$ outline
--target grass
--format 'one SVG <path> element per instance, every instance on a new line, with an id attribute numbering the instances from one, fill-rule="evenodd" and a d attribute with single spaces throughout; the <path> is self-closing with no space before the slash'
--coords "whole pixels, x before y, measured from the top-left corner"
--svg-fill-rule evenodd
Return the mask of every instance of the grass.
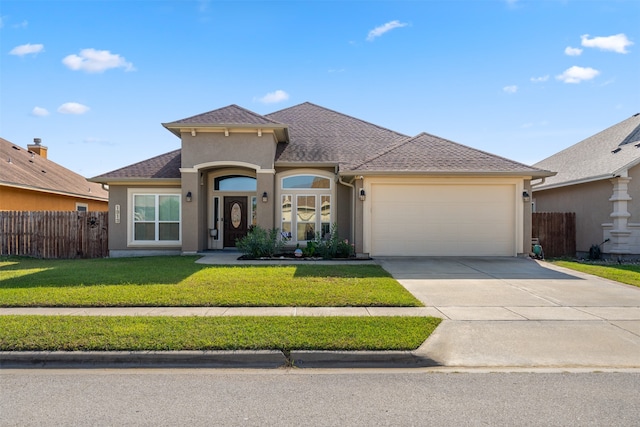
<path id="1" fill-rule="evenodd" d="M 440 319 L 424 317 L 192 317 L 96 317 L 70 316 L 0 316 L 0 351 L 124 351 L 231 350 L 262 349 L 285 350 L 413 350 L 420 346 L 440 322 Z"/>
<path id="2" fill-rule="evenodd" d="M 284 306 L 422 306 L 420 302 L 379 266 L 371 265 L 208 266 L 194 263 L 197 257 L 177 256 L 169 257 L 125 258 L 77 260 L 42 260 L 26 258 L 0 258 L 0 307 L 113 307 L 136 306 L 261 306 L 265 307 Z"/>
<path id="3" fill-rule="evenodd" d="M 599 264 L 583 263 L 574 261 L 560 260 L 556 260 L 551 262 L 559 266 L 590 274 L 622 283 L 640 287 L 640 265 L 632 264 Z"/>

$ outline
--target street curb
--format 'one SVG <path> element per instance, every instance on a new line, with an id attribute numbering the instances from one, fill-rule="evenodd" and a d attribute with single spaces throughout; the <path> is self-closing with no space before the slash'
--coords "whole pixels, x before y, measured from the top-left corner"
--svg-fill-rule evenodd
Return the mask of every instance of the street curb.
<path id="1" fill-rule="evenodd" d="M 281 351 L 265 351 L 131 351 L 109 351 L 105 352 L 91 351 L 84 352 L 78 351 L 54 351 L 0 352 L 0 368 L 180 368 L 274 368 L 278 368 L 286 365 L 287 360 Z"/>
<path id="2" fill-rule="evenodd" d="M 285 352 L 274 350 L 263 350 L 249 351 L 110 351 L 103 352 L 95 351 L 49 351 L 0 352 L 0 369 L 47 368 L 220 368 L 253 368 L 272 369 L 286 367 L 309 368 L 407 368 L 434 367 L 439 365 L 430 359 L 409 351 L 297 351 Z"/>
<path id="3" fill-rule="evenodd" d="M 429 358 L 422 356 L 410 351 L 291 351 L 289 355 L 289 359 L 292 366 L 302 368 L 411 368 L 432 367 L 439 366 L 436 362 Z"/>

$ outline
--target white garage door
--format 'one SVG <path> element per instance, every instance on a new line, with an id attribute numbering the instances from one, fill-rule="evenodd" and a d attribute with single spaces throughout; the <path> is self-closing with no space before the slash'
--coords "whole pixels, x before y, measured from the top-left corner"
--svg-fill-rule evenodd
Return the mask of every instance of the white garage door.
<path id="1" fill-rule="evenodd" d="M 515 256 L 515 193 L 513 185 L 435 185 L 371 184 L 371 254 L 379 256 Z"/>

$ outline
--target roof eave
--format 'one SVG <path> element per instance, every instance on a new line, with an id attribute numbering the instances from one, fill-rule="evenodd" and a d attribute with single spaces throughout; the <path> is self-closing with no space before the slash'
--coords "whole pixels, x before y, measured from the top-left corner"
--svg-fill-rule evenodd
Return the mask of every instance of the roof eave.
<path id="1" fill-rule="evenodd" d="M 279 161 L 274 162 L 274 167 L 292 167 L 301 168 L 324 167 L 338 167 L 340 162 L 307 162 L 301 161 L 295 162 Z"/>
<path id="2" fill-rule="evenodd" d="M 108 177 L 95 177 L 87 180 L 93 182 L 104 184 L 112 185 L 141 184 L 164 185 L 169 184 L 174 184 L 181 185 L 181 178 L 157 178 L 135 177 L 126 177 L 122 178 Z"/>
<path id="3" fill-rule="evenodd" d="M 440 176 L 444 175 L 451 176 L 458 175 L 469 176 L 476 176 L 480 175 L 485 176 L 497 176 L 502 177 L 509 176 L 518 177 L 541 178 L 553 176 L 557 173 L 553 172 L 547 171 L 417 171 L 413 170 L 409 171 L 403 170 L 360 170 L 355 169 L 351 170 L 344 170 L 339 173 L 344 176 L 360 175 L 364 176 L 383 175 L 421 175 Z"/>
<path id="4" fill-rule="evenodd" d="M 612 178 L 616 176 L 616 174 L 605 174 L 596 176 L 584 178 L 568 181 L 557 183 L 543 185 L 537 186 L 534 185 L 532 189 L 534 191 L 539 191 L 552 189 L 582 184 L 599 181 Z"/>
<path id="5" fill-rule="evenodd" d="M 193 123 L 181 123 L 172 122 L 168 123 L 163 123 L 161 125 L 178 137 L 181 137 L 181 132 L 188 132 L 192 130 L 196 132 L 206 130 L 222 131 L 236 129 L 264 129 L 273 130 L 277 137 L 278 142 L 289 142 L 289 133 L 287 125 L 277 124 L 255 124 L 233 123 L 217 123 L 213 124 Z"/>
<path id="6" fill-rule="evenodd" d="M 80 193 L 68 192 L 52 189 L 43 188 L 39 187 L 20 184 L 11 183 L 7 182 L 0 182 L 0 185 L 8 187 L 17 188 L 32 191 L 36 191 L 46 193 L 86 199 L 101 201 L 108 201 L 108 197 L 102 197 L 93 195 L 89 195 Z"/>

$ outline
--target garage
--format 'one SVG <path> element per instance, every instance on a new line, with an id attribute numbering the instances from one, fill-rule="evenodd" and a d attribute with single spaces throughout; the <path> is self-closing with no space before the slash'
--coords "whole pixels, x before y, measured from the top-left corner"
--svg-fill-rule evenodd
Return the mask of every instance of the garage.
<path id="1" fill-rule="evenodd" d="M 516 256 L 516 205 L 516 187 L 515 183 L 487 182 L 479 183 L 475 180 L 448 184 L 438 183 L 433 184 L 392 182 L 369 182 L 368 189 L 370 209 L 365 211 L 365 228 L 368 222 L 370 239 L 368 247 L 372 256 Z"/>

